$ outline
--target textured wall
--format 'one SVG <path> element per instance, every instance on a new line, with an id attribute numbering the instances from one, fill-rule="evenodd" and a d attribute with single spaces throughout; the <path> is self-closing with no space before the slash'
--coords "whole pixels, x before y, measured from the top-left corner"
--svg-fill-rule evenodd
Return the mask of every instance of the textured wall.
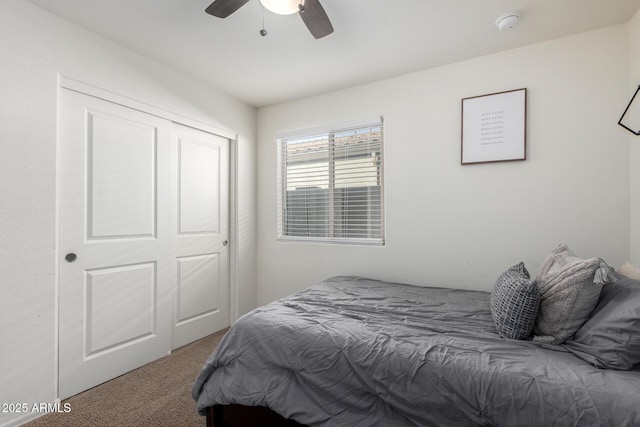
<path id="1" fill-rule="evenodd" d="M 258 254 L 258 303 L 265 303 L 335 274 L 356 274 L 423 285 L 440 285 L 489 290 L 500 272 L 521 260 L 535 273 L 544 256 L 561 241 L 567 243 L 579 256 L 600 256 L 617 266 L 629 256 L 629 180 L 628 137 L 617 124 L 621 105 L 628 96 L 629 50 L 627 25 L 620 25 L 525 47 L 307 99 L 258 110 Z M 353 120 L 378 114 L 385 119 L 386 247 L 364 247 L 276 242 L 276 146 L 273 135 L 279 132 Z M 461 98 L 524 87 L 528 88 L 527 161 L 460 166 Z"/>
<path id="2" fill-rule="evenodd" d="M 628 132 L 630 148 L 630 192 L 631 212 L 630 216 L 631 226 L 630 234 L 631 244 L 631 248 L 630 259 L 632 264 L 640 268 L 640 137 Z M 630 57 L 630 87 L 625 100 L 621 104 L 623 108 L 640 84 L 640 10 L 629 23 Z"/>

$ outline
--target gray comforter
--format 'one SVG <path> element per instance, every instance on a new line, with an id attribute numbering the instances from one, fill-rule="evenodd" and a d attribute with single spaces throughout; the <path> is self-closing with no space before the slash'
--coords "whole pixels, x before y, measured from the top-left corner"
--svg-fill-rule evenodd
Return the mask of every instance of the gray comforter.
<path id="1" fill-rule="evenodd" d="M 465 426 L 470 425 L 515 426 L 640 426 L 640 369 L 629 371 L 599 370 L 560 347 L 531 342 L 501 339 L 496 332 L 489 309 L 490 293 L 442 288 L 428 288 L 388 283 L 357 277 L 335 277 L 301 292 L 252 311 L 237 321 L 205 364 L 192 389 L 201 415 L 208 406 L 233 403 L 251 406 L 266 406 L 284 416 L 310 426 Z"/>

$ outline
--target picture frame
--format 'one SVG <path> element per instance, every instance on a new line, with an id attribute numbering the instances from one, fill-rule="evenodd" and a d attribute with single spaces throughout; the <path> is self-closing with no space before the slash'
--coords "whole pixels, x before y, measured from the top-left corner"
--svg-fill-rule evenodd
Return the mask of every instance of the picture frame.
<path id="1" fill-rule="evenodd" d="M 619 125 L 623 127 L 636 136 L 640 136 L 640 97 L 636 99 L 637 96 L 640 91 L 640 85 L 639 85 L 628 104 L 618 122 Z"/>
<path id="2" fill-rule="evenodd" d="M 484 95 L 462 98 L 461 133 L 461 164 L 466 165 L 482 163 L 488 163 L 518 161 L 526 161 L 526 110 L 527 88 L 522 88 Z"/>

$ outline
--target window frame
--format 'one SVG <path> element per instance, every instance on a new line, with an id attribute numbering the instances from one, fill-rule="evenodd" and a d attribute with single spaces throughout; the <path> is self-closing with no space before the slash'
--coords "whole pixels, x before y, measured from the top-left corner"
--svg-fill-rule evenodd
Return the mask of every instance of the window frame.
<path id="1" fill-rule="evenodd" d="M 381 247 L 386 245 L 385 184 L 384 124 L 383 117 L 379 116 L 374 118 L 345 123 L 330 125 L 287 132 L 278 133 L 275 138 L 277 149 L 277 238 L 278 242 L 318 243 L 375 246 Z M 379 144 L 379 164 L 377 174 L 379 193 L 380 212 L 379 237 L 335 237 L 335 203 L 336 181 L 335 170 L 336 163 L 335 156 L 335 134 L 343 131 L 379 127 L 381 138 Z M 328 231 L 328 236 L 297 236 L 285 234 L 286 222 L 287 185 L 286 166 L 287 154 L 284 148 L 287 140 L 309 138 L 320 136 L 327 134 L 328 146 L 327 164 L 328 170 L 328 213 L 329 219 L 326 224 Z M 372 221 L 367 219 L 367 226 L 371 227 Z M 367 203 L 367 209 L 370 210 L 371 205 Z"/>

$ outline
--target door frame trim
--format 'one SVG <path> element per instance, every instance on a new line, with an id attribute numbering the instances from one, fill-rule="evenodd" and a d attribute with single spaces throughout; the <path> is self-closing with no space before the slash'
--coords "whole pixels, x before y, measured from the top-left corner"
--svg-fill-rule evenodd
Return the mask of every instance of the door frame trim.
<path id="1" fill-rule="evenodd" d="M 238 308 L 237 288 L 236 283 L 238 227 L 237 216 L 238 209 L 237 204 L 238 159 L 237 154 L 238 134 L 192 118 L 107 90 L 80 81 L 58 73 L 57 78 L 57 99 L 60 100 L 60 91 L 65 89 L 77 92 L 149 114 L 183 125 L 204 131 L 224 138 L 229 140 L 229 284 L 229 325 L 233 324 L 237 320 Z M 56 117 L 56 202 L 55 225 L 55 253 L 56 261 L 54 269 L 55 281 L 55 319 L 54 323 L 55 331 L 54 343 L 55 353 L 55 366 L 54 381 L 56 396 L 56 401 L 59 401 L 59 298 L 60 274 L 59 266 L 60 254 L 60 235 L 59 231 L 60 213 L 60 207 L 58 201 L 60 168 L 58 164 L 60 144 L 59 117 Z"/>
<path id="2" fill-rule="evenodd" d="M 58 74 L 58 84 L 59 88 L 64 88 L 98 98 L 149 114 L 191 127 L 205 131 L 234 141 L 237 140 L 237 133 L 217 127 L 208 123 L 193 119 L 183 115 L 161 108 L 155 106 L 151 104 L 94 86 L 66 76 Z"/>

